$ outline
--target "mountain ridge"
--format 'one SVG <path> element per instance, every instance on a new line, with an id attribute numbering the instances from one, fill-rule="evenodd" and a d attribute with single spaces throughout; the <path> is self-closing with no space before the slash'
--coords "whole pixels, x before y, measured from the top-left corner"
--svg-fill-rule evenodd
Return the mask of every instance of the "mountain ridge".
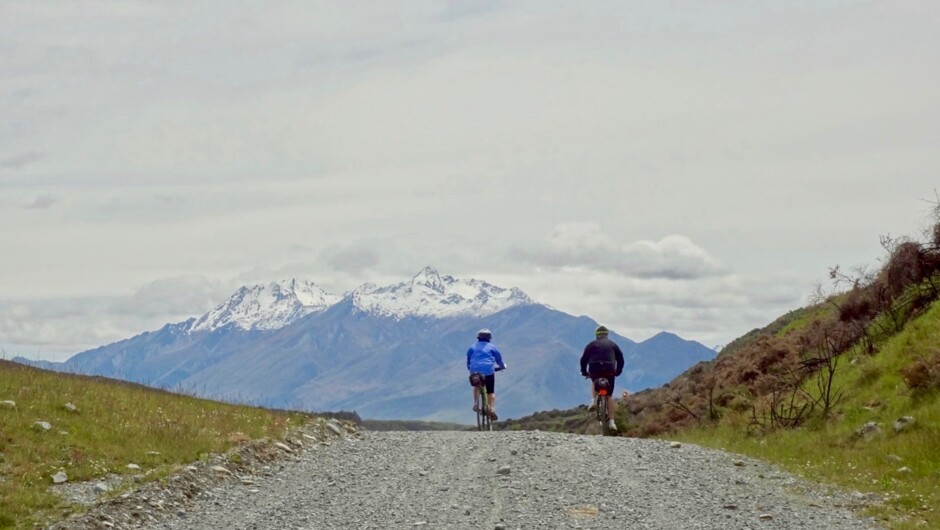
<path id="1" fill-rule="evenodd" d="M 79 353 L 59 365 L 43 367 L 80 373 L 103 375 L 214 398 L 275 407 L 317 411 L 356 410 L 363 418 L 468 422 L 465 353 L 479 328 L 489 328 L 511 368 L 500 375 L 499 391 L 504 418 L 527 413 L 542 408 L 572 406 L 585 400 L 585 385 L 579 374 L 578 359 L 598 323 L 587 316 L 573 316 L 535 302 L 519 289 L 504 289 L 479 280 L 458 280 L 427 267 L 407 281 L 383 287 L 367 283 L 333 303 L 304 305 L 291 287 L 305 289 L 316 303 L 327 299 L 314 283 L 274 283 L 258 289 L 243 288 L 211 313 Z M 657 339 L 670 345 L 657 352 L 652 342 L 638 342 L 612 332 L 625 353 L 624 385 L 634 390 L 662 384 L 696 361 L 714 357 L 714 350 L 671 334 Z M 249 317 L 256 318 L 267 325 L 248 325 Z M 273 305 L 270 313 L 261 306 L 264 300 Z M 212 322 L 220 325 L 199 327 L 198 322 Z"/>
<path id="2" fill-rule="evenodd" d="M 258 329 L 278 329 L 307 314 L 322 310 L 338 301 L 339 297 L 328 293 L 312 282 L 294 278 L 269 283 L 242 287 L 220 304 L 193 322 L 188 331 L 211 331 L 232 323 L 245 330 Z"/>
<path id="3" fill-rule="evenodd" d="M 480 280 L 464 280 L 441 274 L 431 266 L 426 266 L 409 280 L 381 287 L 369 281 L 341 295 L 328 292 L 310 280 L 293 278 L 241 287 L 227 299 L 202 316 L 196 317 L 187 332 L 212 331 L 233 323 L 242 330 L 277 330 L 312 313 L 322 311 L 350 297 L 356 307 L 364 311 L 399 318 L 411 316 L 443 317 L 461 315 L 485 316 L 514 305 L 535 303 L 529 296 L 517 288 L 504 289 Z"/>

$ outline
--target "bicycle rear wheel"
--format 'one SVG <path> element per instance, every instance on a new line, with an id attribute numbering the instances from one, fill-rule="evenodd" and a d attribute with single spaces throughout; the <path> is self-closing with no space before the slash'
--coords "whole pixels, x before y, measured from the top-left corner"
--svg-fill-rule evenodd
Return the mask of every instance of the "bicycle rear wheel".
<path id="1" fill-rule="evenodd" d="M 606 397 L 598 395 L 597 400 L 597 417 L 601 427 L 601 431 L 604 436 L 609 435 L 610 433 L 608 422 L 607 403 Z"/>

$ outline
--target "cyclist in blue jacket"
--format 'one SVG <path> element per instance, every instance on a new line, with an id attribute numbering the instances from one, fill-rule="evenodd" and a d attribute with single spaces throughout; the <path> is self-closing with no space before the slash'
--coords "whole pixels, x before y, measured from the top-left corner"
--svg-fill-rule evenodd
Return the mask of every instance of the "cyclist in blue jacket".
<path id="1" fill-rule="evenodd" d="M 489 397 L 490 415 L 493 420 L 498 419 L 495 409 L 495 372 L 506 368 L 500 352 L 491 342 L 492 334 L 490 330 L 484 328 L 477 333 L 477 342 L 470 347 L 467 352 L 467 367 L 470 373 L 480 373 L 484 375 L 486 388 Z M 479 387 L 473 386 L 473 409 L 477 410 Z"/>

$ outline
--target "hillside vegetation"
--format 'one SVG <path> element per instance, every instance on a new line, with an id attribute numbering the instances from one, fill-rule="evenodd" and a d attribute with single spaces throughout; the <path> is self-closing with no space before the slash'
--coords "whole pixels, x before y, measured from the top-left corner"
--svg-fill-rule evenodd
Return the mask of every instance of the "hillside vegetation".
<path id="1" fill-rule="evenodd" d="M 49 491 L 55 474 L 63 471 L 70 482 L 86 481 L 110 474 L 140 476 L 140 480 L 154 480 L 164 477 L 180 465 L 201 459 L 212 453 L 221 453 L 242 442 L 265 438 L 282 439 L 292 427 L 299 426 L 309 419 L 307 415 L 213 402 L 108 379 L 49 372 L 0 359 L 0 529 L 23 529 L 54 522 L 77 509 Z M 127 468 L 131 463 L 140 469 Z"/>
<path id="2" fill-rule="evenodd" d="M 860 502 L 892 528 L 940 528 L 940 331 L 940 205 L 934 225 L 924 240 L 882 238 L 886 254 L 881 267 L 874 270 L 861 269 L 848 273 L 837 266 L 830 270 L 831 285 L 817 288 L 812 305 L 789 312 L 762 329 L 753 330 L 725 347 L 715 360 L 697 364 L 663 387 L 640 392 L 619 402 L 618 423 L 627 437 L 668 437 L 744 453 L 770 461 L 809 477 L 859 492 Z M 573 410 L 544 412 L 502 424 L 507 428 L 587 432 L 593 427 L 584 406 Z"/>
<path id="3" fill-rule="evenodd" d="M 873 493 L 883 501 L 871 505 L 867 511 L 882 518 L 888 527 L 897 529 L 940 528 L 940 415 L 940 303 L 935 302 L 925 313 L 908 323 L 904 330 L 881 342 L 877 354 L 869 356 L 856 349 L 838 366 L 833 378 L 833 387 L 841 398 L 825 418 L 818 409 L 797 426 L 767 426 L 768 408 L 774 404 L 774 396 L 763 396 L 755 412 L 723 410 L 719 419 L 676 430 L 669 435 L 674 438 L 746 454 L 772 461 L 787 469 L 813 479 L 863 493 Z M 784 414 L 811 401 L 817 389 L 816 380 L 810 380 L 801 386 L 793 405 L 777 403 Z"/>

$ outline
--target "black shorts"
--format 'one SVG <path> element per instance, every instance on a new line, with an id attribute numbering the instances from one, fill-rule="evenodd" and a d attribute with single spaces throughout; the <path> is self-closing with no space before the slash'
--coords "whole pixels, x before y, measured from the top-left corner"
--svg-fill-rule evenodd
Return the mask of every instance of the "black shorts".
<path id="1" fill-rule="evenodd" d="M 486 392 L 489 394 L 495 394 L 495 374 L 485 375 L 485 382 Z"/>
<path id="2" fill-rule="evenodd" d="M 610 372 L 600 372 L 598 373 L 591 373 L 589 374 L 592 381 L 593 382 L 600 378 L 607 378 L 609 382 L 609 395 L 614 396 L 615 378 L 614 373 Z"/>

